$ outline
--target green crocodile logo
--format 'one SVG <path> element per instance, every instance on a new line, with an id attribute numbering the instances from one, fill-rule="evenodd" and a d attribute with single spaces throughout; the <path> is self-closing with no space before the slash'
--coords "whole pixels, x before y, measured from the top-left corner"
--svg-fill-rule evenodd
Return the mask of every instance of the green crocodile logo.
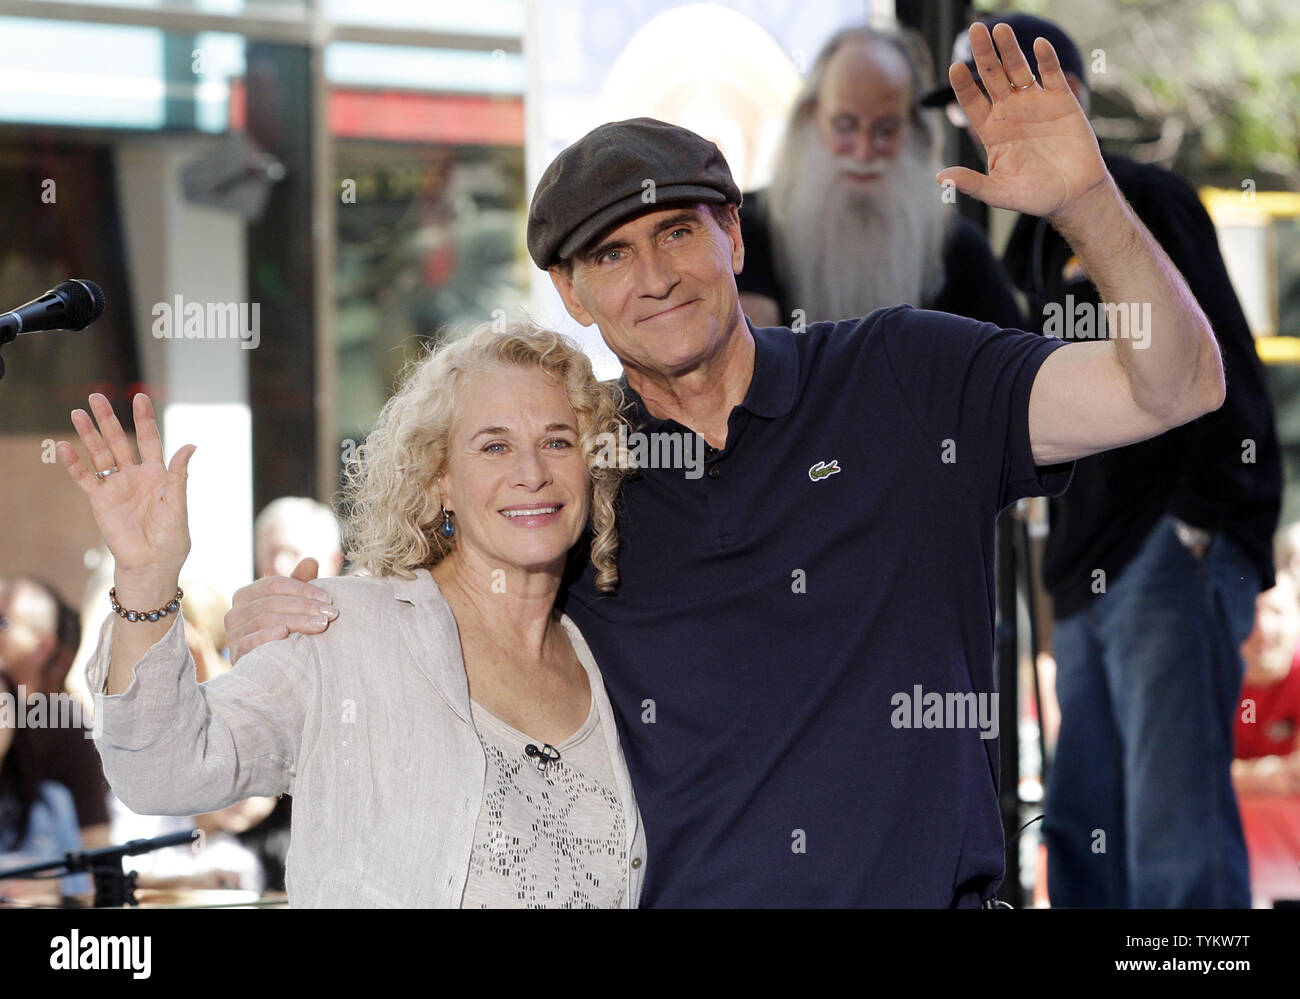
<path id="1" fill-rule="evenodd" d="M 808 473 L 810 480 L 817 481 L 840 472 L 841 468 L 838 465 L 838 460 L 836 459 L 829 462 L 819 461 L 809 469 Z"/>

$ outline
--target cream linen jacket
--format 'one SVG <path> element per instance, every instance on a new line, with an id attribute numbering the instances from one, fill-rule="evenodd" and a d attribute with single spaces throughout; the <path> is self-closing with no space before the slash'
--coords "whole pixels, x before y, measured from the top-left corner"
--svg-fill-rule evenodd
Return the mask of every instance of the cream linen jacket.
<path id="1" fill-rule="evenodd" d="M 110 613 L 86 675 L 96 706 L 95 741 L 112 789 L 129 808 L 141 814 L 190 815 L 213 811 L 252 796 L 291 794 L 294 802 L 286 880 L 290 904 L 295 907 L 457 907 L 461 904 L 487 772 L 486 757 L 471 720 L 468 686 L 454 616 L 427 570 L 419 570 L 416 579 L 347 577 L 319 581 L 341 612 L 324 633 L 263 644 L 242 658 L 235 669 L 200 686 L 179 622 L 137 662 L 131 685 L 122 695 L 104 695 L 114 626 L 132 627 Z M 629 836 L 626 907 L 636 907 L 645 869 L 645 837 L 609 701 L 592 653 L 567 615 L 561 619 L 587 675 L 609 751 Z"/>

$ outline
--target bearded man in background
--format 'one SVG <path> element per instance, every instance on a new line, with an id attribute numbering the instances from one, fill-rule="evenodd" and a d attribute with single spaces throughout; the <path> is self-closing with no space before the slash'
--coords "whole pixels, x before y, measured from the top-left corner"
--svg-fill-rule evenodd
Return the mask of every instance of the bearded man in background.
<path id="1" fill-rule="evenodd" d="M 935 188 L 935 130 L 917 102 L 932 78 L 924 45 L 914 34 L 853 26 L 834 34 L 818 55 L 793 108 L 771 183 L 765 191 L 745 193 L 741 215 L 746 264 L 736 280 L 745 314 L 758 326 L 793 324 L 859 317 L 879 308 L 903 304 L 949 312 L 1012 329 L 1023 326 L 1020 310 L 998 263 L 980 230 L 944 202 L 945 189 Z"/>

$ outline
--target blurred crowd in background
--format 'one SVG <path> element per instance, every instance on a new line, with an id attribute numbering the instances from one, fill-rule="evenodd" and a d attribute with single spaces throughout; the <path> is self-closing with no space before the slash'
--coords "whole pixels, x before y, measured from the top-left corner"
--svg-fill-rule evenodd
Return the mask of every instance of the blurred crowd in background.
<path id="1" fill-rule="evenodd" d="M 175 846 L 132 859 L 141 888 L 239 889 L 255 892 L 283 892 L 291 799 L 255 798 L 203 816 L 140 816 L 127 809 L 111 793 L 90 735 L 94 701 L 84 682 L 84 667 L 97 645 L 112 580 L 112 558 L 107 556 L 79 601 L 73 602 L 36 576 L 17 574 L 0 577 L 0 690 L 10 698 L 9 725 L 0 724 L 0 869 L 74 852 L 197 828 L 204 832 L 201 847 Z M 338 521 L 329 507 L 308 498 L 284 497 L 266 506 L 254 523 L 258 575 L 287 574 L 304 558 L 316 559 L 322 576 L 338 575 L 344 565 Z M 223 620 L 230 604 L 215 588 L 201 580 L 183 579 L 185 635 L 200 684 L 231 669 Z M 32 703 L 55 696 L 75 699 L 85 725 L 17 727 L 14 700 L 21 691 Z M 62 888 L 71 895 L 90 891 L 88 875 L 64 878 Z"/>

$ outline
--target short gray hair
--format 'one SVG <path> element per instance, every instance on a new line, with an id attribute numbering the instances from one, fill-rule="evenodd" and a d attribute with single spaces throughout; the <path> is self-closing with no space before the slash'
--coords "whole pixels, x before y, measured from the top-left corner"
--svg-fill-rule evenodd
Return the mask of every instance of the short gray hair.
<path id="1" fill-rule="evenodd" d="M 314 499 L 305 497 L 281 497 L 271 502 L 259 513 L 254 522 L 254 544 L 255 554 L 258 559 L 264 557 L 268 536 L 275 528 L 283 524 L 301 538 L 305 536 L 323 548 L 341 548 L 340 525 L 334 511 L 328 506 Z"/>

